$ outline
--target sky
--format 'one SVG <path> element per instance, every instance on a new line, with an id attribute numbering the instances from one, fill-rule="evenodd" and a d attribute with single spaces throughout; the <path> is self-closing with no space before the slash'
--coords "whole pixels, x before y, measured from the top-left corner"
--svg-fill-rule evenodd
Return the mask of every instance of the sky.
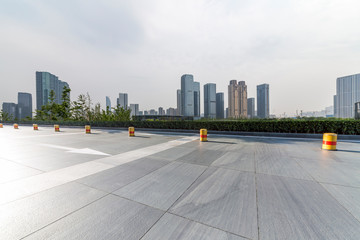
<path id="1" fill-rule="evenodd" d="M 129 103 L 139 103 L 140 110 L 176 107 L 176 90 L 180 88 L 180 79 L 182 74 L 194 74 L 194 80 L 201 83 L 201 104 L 203 109 L 203 84 L 216 83 L 218 92 L 225 92 L 225 108 L 227 104 L 227 87 L 231 79 L 247 82 L 248 97 L 256 97 L 256 86 L 265 83 L 270 84 L 270 114 L 294 115 L 296 111 L 317 111 L 333 105 L 337 77 L 360 73 L 360 1 L 356 0 L 183 0 L 61 0 L 0 0 L 0 102 L 17 102 L 17 92 L 32 92 L 34 107 L 36 102 L 35 71 L 46 71 L 56 75 L 62 80 L 68 82 L 72 90 L 71 97 L 74 101 L 79 94 L 88 92 L 94 102 L 105 106 L 105 96 L 110 96 L 113 106 L 120 92 L 128 93 Z"/>

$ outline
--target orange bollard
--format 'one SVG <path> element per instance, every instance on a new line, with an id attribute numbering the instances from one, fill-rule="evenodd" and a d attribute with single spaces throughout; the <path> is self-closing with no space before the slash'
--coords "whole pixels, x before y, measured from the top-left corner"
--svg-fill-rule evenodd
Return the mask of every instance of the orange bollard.
<path id="1" fill-rule="evenodd" d="M 128 131 L 129 129 L 129 137 L 134 137 L 135 135 L 135 131 L 134 127 L 129 127 Z"/>
<path id="2" fill-rule="evenodd" d="M 202 142 L 206 142 L 207 140 L 207 129 L 200 129 L 200 141 Z"/>
<path id="3" fill-rule="evenodd" d="M 18 129 L 18 124 L 16 123 L 13 125 L 14 129 Z"/>
<path id="4" fill-rule="evenodd" d="M 333 133 L 324 133 L 323 138 L 323 142 L 322 149 L 326 150 L 335 151 L 336 151 L 337 138 L 337 134 Z"/>
<path id="5" fill-rule="evenodd" d="M 3 128 L 3 124 L 1 122 L 0 124 L 0 128 Z"/>
<path id="6" fill-rule="evenodd" d="M 38 130 L 38 125 L 37 124 L 33 124 L 33 130 Z"/>
<path id="7" fill-rule="evenodd" d="M 54 125 L 55 132 L 60 132 L 59 125 Z"/>
<path id="8" fill-rule="evenodd" d="M 86 134 L 90 134 L 91 132 L 91 126 L 90 125 L 86 125 L 85 128 L 85 130 Z"/>

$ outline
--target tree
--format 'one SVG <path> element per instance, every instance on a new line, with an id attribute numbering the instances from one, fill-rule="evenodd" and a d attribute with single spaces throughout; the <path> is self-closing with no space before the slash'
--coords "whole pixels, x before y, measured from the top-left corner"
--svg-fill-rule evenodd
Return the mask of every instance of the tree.
<path id="1" fill-rule="evenodd" d="M 62 92 L 62 96 L 61 98 L 62 102 L 58 107 L 59 111 L 58 112 L 59 117 L 63 119 L 63 120 L 67 120 L 70 119 L 71 115 L 71 108 L 70 95 L 71 89 L 66 86 L 65 85 Z"/>
<path id="2" fill-rule="evenodd" d="M 0 119 L 2 122 L 6 122 L 11 120 L 12 119 L 12 115 L 9 115 L 6 111 L 5 113 L 2 109 L 0 112 Z"/>

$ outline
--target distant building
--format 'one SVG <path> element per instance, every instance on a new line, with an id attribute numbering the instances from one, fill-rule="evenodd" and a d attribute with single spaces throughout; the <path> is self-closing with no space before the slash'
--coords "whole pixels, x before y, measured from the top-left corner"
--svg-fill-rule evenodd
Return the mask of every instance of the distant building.
<path id="1" fill-rule="evenodd" d="M 138 116 L 139 114 L 139 104 L 130 104 L 130 108 L 131 112 L 130 114 L 131 118 L 133 116 Z"/>
<path id="2" fill-rule="evenodd" d="M 2 110 L 3 112 L 8 114 L 9 119 L 13 120 L 18 117 L 16 112 L 17 108 L 17 104 L 8 102 L 3 102 L 2 106 Z"/>
<path id="3" fill-rule="evenodd" d="M 144 115 L 149 115 L 149 112 L 148 111 L 144 111 Z"/>
<path id="4" fill-rule="evenodd" d="M 269 118 L 270 113 L 269 112 L 269 84 L 262 84 L 257 86 L 257 117 L 262 118 Z"/>
<path id="5" fill-rule="evenodd" d="M 228 117 L 229 115 L 229 109 L 227 107 L 225 110 L 225 114 L 224 114 L 226 119 L 230 117 Z"/>
<path id="6" fill-rule="evenodd" d="M 139 116 L 142 116 L 143 115 L 143 111 L 139 111 Z"/>
<path id="7" fill-rule="evenodd" d="M 182 110 L 181 101 L 181 91 L 179 88 L 177 91 L 177 115 L 182 115 L 181 108 Z"/>
<path id="8" fill-rule="evenodd" d="M 150 110 L 150 115 L 157 115 L 157 112 L 153 109 Z"/>
<path id="9" fill-rule="evenodd" d="M 247 87 L 245 83 L 245 81 L 239 81 L 237 84 L 237 80 L 231 80 L 229 85 L 228 88 L 228 109 L 229 107 L 228 113 L 228 117 L 231 118 L 247 118 Z"/>
<path id="10" fill-rule="evenodd" d="M 198 82 L 194 82 L 193 88 L 194 92 L 194 117 L 198 117 L 199 119 L 200 115 L 200 83 Z"/>
<path id="11" fill-rule="evenodd" d="M 32 118 L 32 95 L 29 93 L 19 92 L 18 95 L 17 114 L 17 116 L 16 116 L 19 120 L 23 119 L 27 117 Z"/>
<path id="12" fill-rule="evenodd" d="M 224 119 L 224 93 L 217 93 L 216 96 L 216 118 L 219 119 Z"/>
<path id="13" fill-rule="evenodd" d="M 337 118 L 354 118 L 355 108 L 355 103 L 360 101 L 360 74 L 356 74 L 354 75 L 346 76 L 337 78 L 336 83 L 336 94 L 334 97 L 334 116 Z"/>
<path id="14" fill-rule="evenodd" d="M 256 116 L 255 113 L 255 98 L 248 98 L 247 100 L 247 104 L 248 118 L 254 118 Z"/>
<path id="15" fill-rule="evenodd" d="M 117 105 L 121 105 L 119 106 L 125 109 L 129 108 L 128 107 L 128 94 L 126 93 L 119 93 L 119 98 L 117 98 Z"/>
<path id="16" fill-rule="evenodd" d="M 111 111 L 111 102 L 110 97 L 106 96 L 106 110 Z"/>
<path id="17" fill-rule="evenodd" d="M 210 83 L 204 85 L 204 117 L 207 118 L 216 118 L 216 84 Z"/>
<path id="18" fill-rule="evenodd" d="M 187 74 L 186 74 L 181 77 L 181 115 L 188 116 L 194 116 L 194 86 L 193 75 Z"/>
<path id="19" fill-rule="evenodd" d="M 51 90 L 53 90 L 55 94 L 55 103 L 62 104 L 62 99 L 61 101 L 63 89 L 65 86 L 69 88 L 69 84 L 58 79 L 58 77 L 48 72 L 36 72 L 36 106 L 39 111 L 43 105 L 46 105 L 49 101 L 49 95 Z"/>
<path id="20" fill-rule="evenodd" d="M 165 115 L 165 110 L 161 107 L 159 107 L 158 110 L 158 115 Z"/>
<path id="21" fill-rule="evenodd" d="M 170 108 L 166 110 L 166 115 L 171 116 L 176 116 L 177 114 L 177 110 L 173 108 Z"/>

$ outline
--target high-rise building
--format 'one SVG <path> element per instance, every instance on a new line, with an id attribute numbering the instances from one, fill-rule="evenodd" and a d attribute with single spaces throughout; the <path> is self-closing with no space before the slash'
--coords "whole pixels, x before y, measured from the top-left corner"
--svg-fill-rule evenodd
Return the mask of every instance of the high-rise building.
<path id="1" fill-rule="evenodd" d="M 337 118 L 354 118 L 355 108 L 355 103 L 360 101 L 360 74 L 356 74 L 354 75 L 346 76 L 337 78 L 336 83 L 336 94 L 334 97 L 334 116 Z"/>
<path id="2" fill-rule="evenodd" d="M 126 93 L 119 93 L 119 98 L 117 98 L 117 105 L 121 105 L 119 106 L 125 109 L 129 108 L 128 107 L 128 94 Z"/>
<path id="3" fill-rule="evenodd" d="M 193 88 L 194 90 L 194 117 L 200 117 L 200 83 L 198 82 L 194 82 Z"/>
<path id="4" fill-rule="evenodd" d="M 159 107 L 158 110 L 158 115 L 165 115 L 165 110 L 161 107 Z"/>
<path id="5" fill-rule="evenodd" d="M 58 77 L 48 72 L 36 72 L 36 105 L 38 110 L 40 110 L 42 106 L 48 104 L 49 100 L 50 91 L 53 90 L 55 94 L 55 103 L 61 104 L 62 102 L 62 95 L 63 89 L 65 86 L 69 88 L 69 84 L 58 79 Z"/>
<path id="6" fill-rule="evenodd" d="M 247 100 L 247 104 L 248 118 L 254 118 L 255 116 L 255 98 L 248 98 Z"/>
<path id="7" fill-rule="evenodd" d="M 3 102 L 2 106 L 2 110 L 3 112 L 8 114 L 9 119 L 13 120 L 13 119 L 17 118 L 17 104 L 8 102 Z"/>
<path id="8" fill-rule="evenodd" d="M 29 93 L 19 92 L 18 95 L 17 114 L 17 118 L 20 120 L 25 118 L 28 117 L 32 118 L 32 95 Z"/>
<path id="9" fill-rule="evenodd" d="M 177 115 L 176 112 L 177 114 L 176 109 L 172 108 L 168 108 L 166 111 L 166 115 L 170 116 L 174 116 Z"/>
<path id="10" fill-rule="evenodd" d="M 210 83 L 204 85 L 204 117 L 207 118 L 216 118 L 216 84 Z"/>
<path id="11" fill-rule="evenodd" d="M 110 97 L 106 96 L 106 110 L 111 111 L 111 102 Z"/>
<path id="12" fill-rule="evenodd" d="M 138 116 L 139 114 L 139 104 L 130 104 L 130 108 L 131 112 L 130 114 L 131 118 L 133 116 Z"/>
<path id="13" fill-rule="evenodd" d="M 181 102 L 181 91 L 179 88 L 177 91 L 177 110 L 176 108 L 177 113 L 175 114 L 180 115 L 182 115 L 181 109 L 182 111 Z"/>
<path id="14" fill-rule="evenodd" d="M 186 74 L 181 77 L 181 114 L 184 116 L 194 116 L 194 86 L 193 75 L 187 74 Z"/>
<path id="15" fill-rule="evenodd" d="M 216 118 L 219 119 L 224 119 L 224 93 L 217 93 L 216 96 Z"/>
<path id="16" fill-rule="evenodd" d="M 231 80 L 229 85 L 228 88 L 228 98 L 229 118 L 247 118 L 247 87 L 245 83 L 245 81 L 239 81 L 238 84 L 236 80 Z"/>
<path id="17" fill-rule="evenodd" d="M 269 118 L 269 84 L 262 84 L 257 86 L 257 117 L 262 118 Z"/>
<path id="18" fill-rule="evenodd" d="M 150 115 L 157 115 L 157 112 L 153 109 L 152 109 L 148 112 L 150 112 Z"/>

